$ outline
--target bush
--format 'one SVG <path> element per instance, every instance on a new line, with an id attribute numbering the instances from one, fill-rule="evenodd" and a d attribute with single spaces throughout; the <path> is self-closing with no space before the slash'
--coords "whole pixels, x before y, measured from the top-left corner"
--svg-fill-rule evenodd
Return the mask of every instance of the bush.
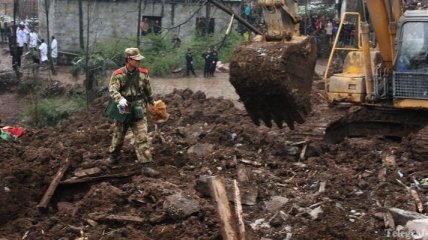
<path id="1" fill-rule="evenodd" d="M 180 47 L 175 49 L 172 46 L 171 40 L 160 35 L 148 35 L 149 42 L 143 50 L 144 55 L 146 58 L 144 61 L 144 65 L 150 69 L 151 75 L 158 76 L 168 75 L 173 70 L 179 67 L 185 67 L 185 55 L 188 48 L 192 48 L 193 54 L 194 65 L 196 69 L 203 69 L 204 61 L 201 55 L 210 47 L 217 47 L 219 50 L 219 60 L 226 62 L 230 62 L 230 56 L 234 49 L 243 40 L 239 33 L 233 31 L 226 37 L 223 35 L 195 35 L 191 42 L 182 42 Z"/>
<path id="2" fill-rule="evenodd" d="M 58 126 L 65 121 L 75 113 L 83 109 L 86 105 L 85 100 L 82 98 L 75 97 L 67 99 L 61 98 L 49 98 L 41 99 L 37 101 L 30 103 L 25 106 L 23 119 L 25 123 L 35 126 L 39 127 L 52 126 Z"/>
<path id="3" fill-rule="evenodd" d="M 219 50 L 219 60 L 225 62 L 229 62 L 230 56 L 234 49 L 243 39 L 237 31 L 232 31 L 226 38 L 223 34 L 209 35 L 197 35 L 189 42 L 182 41 L 179 48 L 173 48 L 173 44 L 170 37 L 166 34 L 150 34 L 142 37 L 143 45 L 140 49 L 145 57 L 142 65 L 146 66 L 150 71 L 150 76 L 163 76 L 171 74 L 172 70 L 185 66 L 185 54 L 188 48 L 192 48 L 194 59 L 194 65 L 196 69 L 202 69 L 204 64 L 203 58 L 200 56 L 210 47 L 217 47 Z M 90 55 L 91 57 L 89 69 L 94 72 L 95 78 L 102 78 L 111 73 L 108 68 L 124 66 L 124 57 L 123 55 L 124 49 L 135 45 L 136 40 L 110 39 L 98 44 L 96 49 Z M 77 75 L 85 71 L 84 66 L 85 60 L 84 53 L 74 61 L 73 72 Z"/>

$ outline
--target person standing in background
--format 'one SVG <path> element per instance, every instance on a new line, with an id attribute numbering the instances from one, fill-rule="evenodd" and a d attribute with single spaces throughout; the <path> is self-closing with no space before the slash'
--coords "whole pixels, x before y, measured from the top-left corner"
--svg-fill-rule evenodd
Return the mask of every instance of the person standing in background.
<path id="1" fill-rule="evenodd" d="M 185 58 L 186 58 L 186 76 L 189 76 L 190 72 L 196 77 L 195 70 L 194 72 L 193 60 L 193 56 L 191 48 L 188 48 Z"/>
<path id="2" fill-rule="evenodd" d="M 6 29 L 4 17 L 0 17 L 0 37 L 1 43 L 5 43 L 6 41 Z"/>
<path id="3" fill-rule="evenodd" d="M 48 59 L 48 47 L 44 39 L 41 39 L 41 43 L 39 47 L 40 55 L 40 63 L 42 64 L 46 64 Z"/>
<path id="4" fill-rule="evenodd" d="M 58 51 L 58 44 L 56 39 L 55 36 L 52 36 L 51 47 L 51 53 L 52 61 L 54 65 L 57 65 Z"/>
<path id="5" fill-rule="evenodd" d="M 16 46 L 16 59 L 15 66 L 20 67 L 21 67 L 21 58 L 25 47 L 27 42 L 27 33 L 23 22 L 21 22 L 17 31 L 16 32 Z"/>

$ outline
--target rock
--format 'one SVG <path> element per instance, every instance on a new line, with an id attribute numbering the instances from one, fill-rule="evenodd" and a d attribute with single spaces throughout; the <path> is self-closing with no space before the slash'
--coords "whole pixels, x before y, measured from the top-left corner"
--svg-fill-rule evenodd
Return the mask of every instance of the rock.
<path id="1" fill-rule="evenodd" d="M 278 211 L 270 220 L 270 225 L 274 227 L 278 227 L 281 226 L 289 220 L 290 216 L 282 211 Z"/>
<path id="2" fill-rule="evenodd" d="M 386 214 L 388 214 L 388 213 L 392 216 L 394 223 L 395 226 L 400 225 L 405 226 L 407 222 L 420 219 L 428 219 L 428 217 L 422 214 L 416 213 L 418 212 L 409 211 L 401 209 L 395 208 L 388 208 Z"/>
<path id="3" fill-rule="evenodd" d="M 263 218 L 255 220 L 253 223 L 250 223 L 250 227 L 254 230 L 264 229 L 268 229 L 271 228 L 270 224 L 267 222 L 266 222 L 264 218 Z"/>
<path id="4" fill-rule="evenodd" d="M 190 125 L 185 127 L 187 128 L 181 128 L 179 129 L 180 135 L 184 136 L 187 143 L 192 144 L 197 144 L 199 141 L 201 136 L 204 135 L 205 129 L 204 131 L 204 126 L 203 126 L 200 124 L 194 124 L 196 125 Z"/>
<path id="5" fill-rule="evenodd" d="M 296 146 L 290 146 L 286 148 L 286 151 L 288 155 L 296 156 L 297 155 L 300 153 L 299 148 Z"/>
<path id="6" fill-rule="evenodd" d="M 59 202 L 58 201 L 57 206 L 58 211 L 64 214 L 71 215 L 73 215 L 74 210 L 75 212 L 75 208 L 74 204 L 73 204 L 69 202 Z"/>
<path id="7" fill-rule="evenodd" d="M 376 212 L 378 213 L 373 214 L 373 218 L 377 219 L 378 220 L 383 220 L 384 218 L 384 213 L 380 212 Z"/>
<path id="8" fill-rule="evenodd" d="M 168 215 L 168 216 L 175 220 L 183 219 L 195 213 L 200 211 L 200 207 L 199 202 L 195 200 L 188 196 L 185 196 L 181 193 L 177 193 L 167 197 L 163 204 L 163 208 L 164 210 Z"/>
<path id="9" fill-rule="evenodd" d="M 188 154 L 194 154 L 200 156 L 205 156 L 210 154 L 214 149 L 214 145 L 210 144 L 200 143 L 198 143 L 190 147 L 187 151 Z"/>
<path id="10" fill-rule="evenodd" d="M 322 150 L 320 145 L 309 144 L 306 151 L 306 156 L 307 158 L 312 157 L 317 157 L 321 155 L 322 154 Z"/>
<path id="11" fill-rule="evenodd" d="M 237 171 L 237 181 L 241 183 L 244 183 L 249 182 L 250 178 L 249 178 L 247 169 L 243 166 L 239 165 L 241 166 L 238 166 Z"/>
<path id="12" fill-rule="evenodd" d="M 271 220 L 270 222 L 269 222 L 272 227 L 278 227 L 284 224 L 285 221 L 284 220 L 279 214 L 276 214 Z"/>
<path id="13" fill-rule="evenodd" d="M 418 219 L 416 220 L 408 221 L 405 227 L 407 228 L 407 232 L 412 233 L 412 235 L 413 239 L 428 240 L 428 219 Z"/>
<path id="14" fill-rule="evenodd" d="M 320 184 L 319 188 L 318 193 L 324 193 L 326 188 L 326 181 L 321 181 Z"/>
<path id="15" fill-rule="evenodd" d="M 270 201 L 265 202 L 266 210 L 272 213 L 281 210 L 282 207 L 288 202 L 288 198 L 280 196 L 273 196 Z"/>
<path id="16" fill-rule="evenodd" d="M 359 188 L 363 190 L 367 189 L 369 186 L 368 182 L 364 180 L 360 180 L 358 184 Z"/>
<path id="17" fill-rule="evenodd" d="M 311 211 L 309 212 L 311 213 L 309 213 L 312 219 L 313 220 L 317 220 L 323 212 L 322 208 L 320 207 L 322 206 L 320 206 L 316 208 Z"/>
<path id="18" fill-rule="evenodd" d="M 201 175 L 196 181 L 195 190 L 202 194 L 205 197 L 209 197 L 210 195 L 210 191 L 208 183 L 208 178 L 212 176 L 206 175 Z"/>
<path id="19" fill-rule="evenodd" d="M 244 186 L 246 187 L 240 187 L 241 203 L 243 205 L 251 206 L 256 205 L 257 202 L 258 192 L 257 188 L 253 186 L 252 187 L 248 186 Z M 227 188 L 227 189 L 229 200 L 233 201 L 233 189 L 230 187 Z"/>

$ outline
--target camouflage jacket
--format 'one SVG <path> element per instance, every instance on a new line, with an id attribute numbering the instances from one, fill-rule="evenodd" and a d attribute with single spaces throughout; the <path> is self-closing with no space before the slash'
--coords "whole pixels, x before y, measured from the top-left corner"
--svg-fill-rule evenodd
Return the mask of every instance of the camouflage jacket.
<path id="1" fill-rule="evenodd" d="M 152 91 L 149 80 L 148 69 L 141 67 L 132 72 L 127 71 L 126 67 L 123 67 L 114 71 L 110 80 L 109 86 L 109 90 L 110 96 L 117 104 L 123 96 L 128 102 L 142 106 L 146 106 L 147 103 L 153 103 Z"/>

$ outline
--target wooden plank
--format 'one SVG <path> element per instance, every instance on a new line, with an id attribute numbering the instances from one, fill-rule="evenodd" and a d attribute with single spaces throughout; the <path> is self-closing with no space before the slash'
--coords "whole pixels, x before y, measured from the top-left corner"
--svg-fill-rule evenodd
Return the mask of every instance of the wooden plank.
<path id="1" fill-rule="evenodd" d="M 114 178 L 121 178 L 128 177 L 141 173 L 141 169 L 137 169 L 139 170 L 134 170 L 122 173 L 106 175 L 97 176 L 93 177 L 73 178 L 68 179 L 60 182 L 60 185 L 69 185 L 88 182 L 104 180 Z"/>
<path id="2" fill-rule="evenodd" d="M 211 195 L 213 199 L 216 203 L 217 208 L 217 212 L 219 216 L 221 225 L 221 232 L 224 240 L 238 240 L 238 235 L 236 231 L 236 227 L 234 224 L 234 220 L 232 216 L 226 191 L 225 187 L 222 181 L 214 177 L 209 177 L 208 181 L 210 188 Z"/>
<path id="3" fill-rule="evenodd" d="M 68 169 L 70 167 L 71 163 L 68 158 L 67 158 L 62 165 L 62 166 L 57 172 L 50 184 L 47 190 L 42 198 L 40 202 L 37 206 L 38 209 L 42 210 L 46 209 L 50 201 L 50 200 L 59 184 L 60 181 L 63 176 Z"/>
<path id="4" fill-rule="evenodd" d="M 243 220 L 242 214 L 243 214 L 242 206 L 241 202 L 240 191 L 236 180 L 233 180 L 234 193 L 235 213 L 236 216 L 238 221 L 238 231 L 239 239 L 241 240 L 245 240 L 245 226 Z"/>
<path id="5" fill-rule="evenodd" d="M 97 221 L 112 221 L 125 222 L 138 223 L 142 223 L 146 221 L 142 218 L 137 216 L 125 215 L 113 215 L 115 214 L 107 215 L 103 215 L 89 214 L 90 217 Z"/>
<path id="6" fill-rule="evenodd" d="M 404 187 L 405 187 L 410 194 L 413 198 L 415 202 L 415 205 L 417 212 L 422 213 L 424 212 L 423 202 L 422 201 L 419 196 L 419 195 L 416 190 L 412 189 L 406 185 L 401 181 L 397 179 L 396 180 L 397 182 Z"/>

